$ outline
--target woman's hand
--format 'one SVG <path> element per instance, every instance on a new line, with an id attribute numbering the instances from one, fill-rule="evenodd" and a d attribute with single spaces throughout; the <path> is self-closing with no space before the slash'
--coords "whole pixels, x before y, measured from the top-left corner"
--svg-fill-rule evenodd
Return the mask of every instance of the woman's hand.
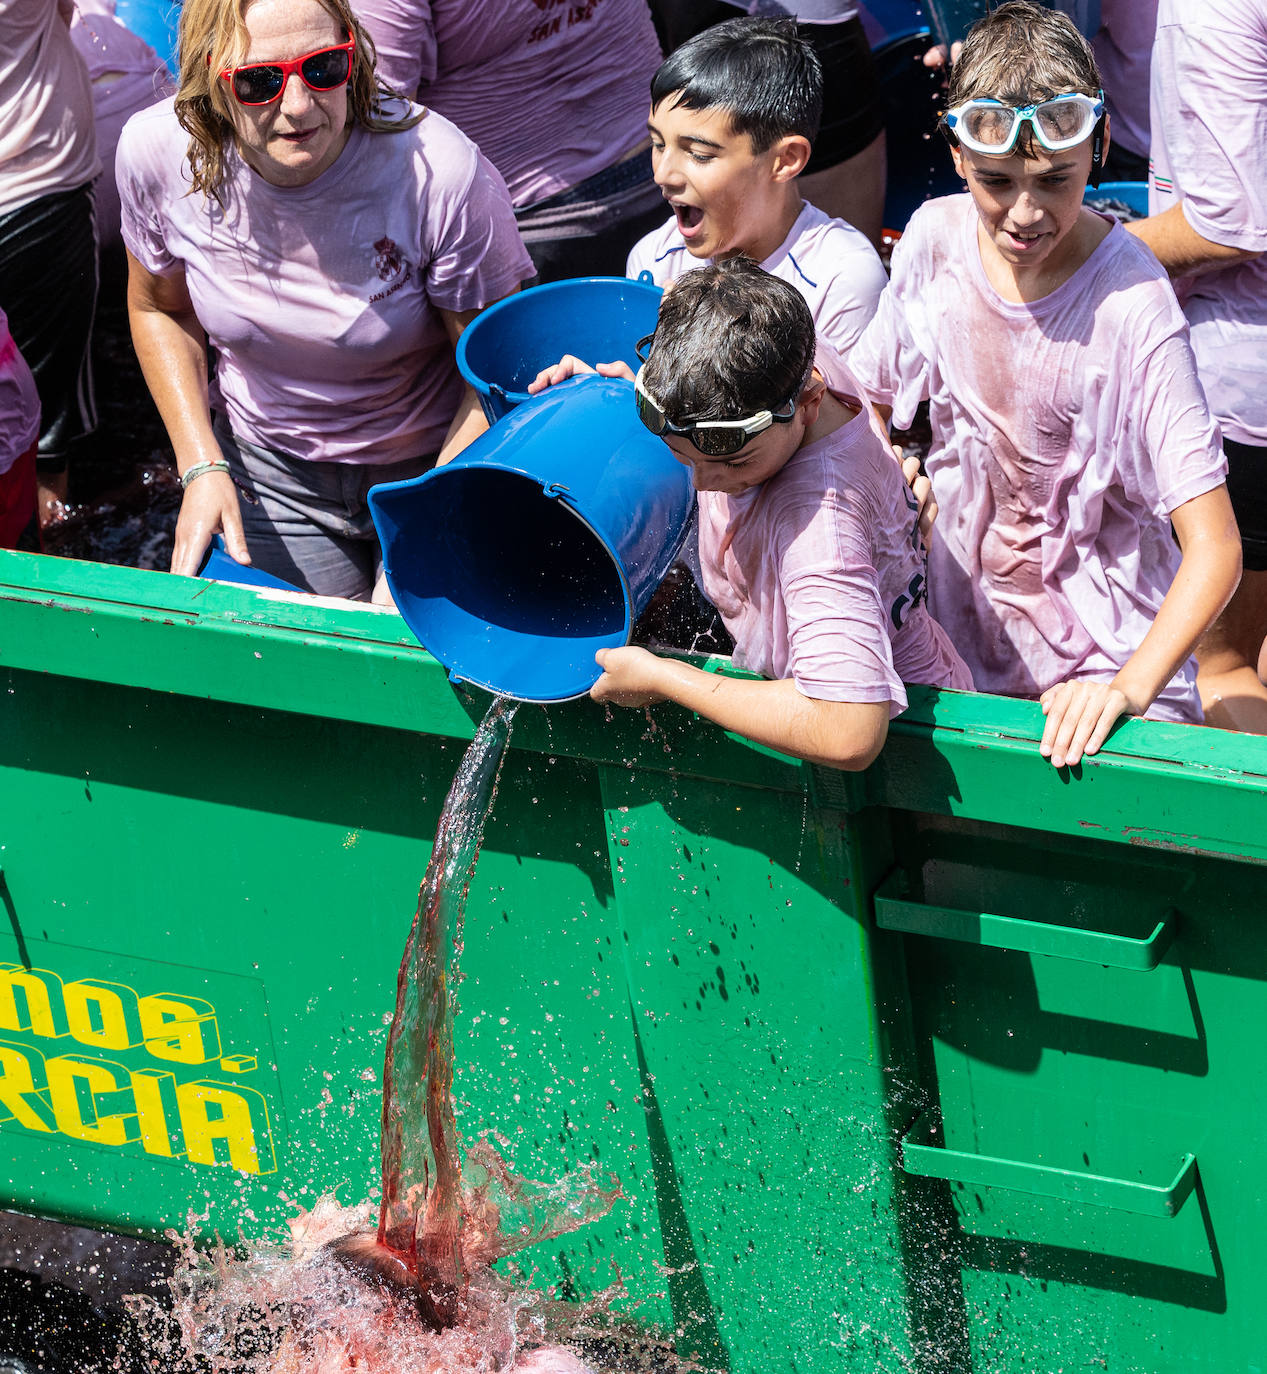
<path id="1" fill-rule="evenodd" d="M 596 651 L 595 660 L 604 670 L 602 675 L 590 690 L 590 695 L 594 700 L 629 707 L 644 707 L 666 699 L 658 684 L 663 662 L 655 655 L 640 647 L 627 646 Z"/>
<path id="2" fill-rule="evenodd" d="M 229 474 L 212 470 L 199 475 L 185 490 L 177 522 L 171 568 L 172 573 L 196 576 L 213 534 L 223 532 L 227 552 L 240 564 L 249 564 L 251 560 L 246 546 L 236 488 Z"/>
<path id="3" fill-rule="evenodd" d="M 1077 765 L 1084 755 L 1093 755 L 1100 749 L 1118 719 L 1124 715 L 1139 715 L 1148 707 L 1131 702 L 1124 690 L 1112 683 L 1081 681 L 1066 681 L 1048 689 L 1039 698 L 1046 720 L 1039 752 L 1056 767 Z"/>

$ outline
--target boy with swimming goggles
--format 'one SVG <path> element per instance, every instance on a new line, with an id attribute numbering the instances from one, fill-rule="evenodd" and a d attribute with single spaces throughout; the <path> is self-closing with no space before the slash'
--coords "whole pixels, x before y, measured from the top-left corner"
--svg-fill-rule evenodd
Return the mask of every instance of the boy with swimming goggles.
<path id="1" fill-rule="evenodd" d="M 872 411 L 855 397 L 830 391 L 814 368 L 816 331 L 801 294 L 744 257 L 730 259 L 685 275 L 664 297 L 646 361 L 634 381 L 633 399 L 641 419 L 690 470 L 698 495 L 699 547 L 703 586 L 735 641 L 734 662 L 770 680 L 753 681 L 715 675 L 633 646 L 598 651 L 604 672 L 591 691 L 593 698 L 631 707 L 669 699 L 755 741 L 811 761 L 853 771 L 869 766 L 885 741 L 889 719 L 907 707 L 904 681 L 971 690 L 971 675 L 925 606 L 925 561 L 916 505 Z M 571 357 L 533 382 L 532 390 L 588 368 Z M 604 364 L 600 372 L 631 377 L 624 364 Z"/>
<path id="2" fill-rule="evenodd" d="M 864 233 L 802 200 L 799 179 L 809 159 L 823 104 L 823 78 L 819 58 L 791 20 L 740 17 L 714 25 L 679 47 L 658 69 L 652 82 L 649 120 L 653 175 L 674 214 L 663 227 L 644 237 L 629 255 L 626 275 L 664 286 L 692 268 L 741 253 L 798 289 L 809 304 L 819 336 L 837 358 L 822 352 L 824 368 L 845 357 L 872 316 L 887 279 L 878 256 Z M 846 372 L 830 383 L 849 386 Z"/>
<path id="3" fill-rule="evenodd" d="M 1011 0 L 975 24 L 953 69 L 944 131 L 970 194 L 933 200 L 916 212 L 893 256 L 891 285 L 849 362 L 864 387 L 906 427 L 921 400 L 930 400 L 933 442 L 926 464 L 941 509 L 930 557 L 930 608 L 963 655 L 980 690 L 1040 699 L 1046 718 L 1039 751 L 1059 767 L 1096 752 L 1123 714 L 1200 722 L 1192 649 L 1233 592 L 1240 574 L 1240 544 L 1224 484 L 1225 462 L 1195 369 L 1183 317 L 1163 271 L 1118 224 L 1082 206 L 1086 184 L 1097 180 L 1109 135 L 1094 56 L 1067 18 L 1026 0 Z"/>

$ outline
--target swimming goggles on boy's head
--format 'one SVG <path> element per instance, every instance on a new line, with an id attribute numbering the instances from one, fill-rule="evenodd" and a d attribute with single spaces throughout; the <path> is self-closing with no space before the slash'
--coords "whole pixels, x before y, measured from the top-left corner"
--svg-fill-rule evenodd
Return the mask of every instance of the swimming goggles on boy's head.
<path id="1" fill-rule="evenodd" d="M 969 100 L 946 112 L 943 118 L 944 128 L 966 147 L 979 154 L 1003 156 L 1012 153 L 1023 125 L 1028 123 L 1037 142 L 1049 152 L 1058 152 L 1079 145 L 1091 135 L 1104 111 L 1103 93 L 1099 91 L 1097 99 L 1081 93 L 1066 94 L 1020 108 L 987 98 Z"/>
<path id="2" fill-rule="evenodd" d="M 731 457 L 736 454 L 752 439 L 775 423 L 789 422 L 795 417 L 801 386 L 795 395 L 775 410 L 763 410 L 743 419 L 698 421 L 681 426 L 673 423 L 642 385 L 643 367 L 635 376 L 635 401 L 639 419 L 657 437 L 676 436 L 686 438 L 703 456 L 717 458 Z"/>

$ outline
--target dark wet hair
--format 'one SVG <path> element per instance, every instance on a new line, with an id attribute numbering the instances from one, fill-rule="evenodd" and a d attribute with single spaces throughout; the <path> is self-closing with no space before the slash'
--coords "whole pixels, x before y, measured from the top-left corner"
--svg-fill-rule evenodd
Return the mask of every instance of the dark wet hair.
<path id="1" fill-rule="evenodd" d="M 644 387 L 674 423 L 691 421 L 740 418 L 764 409 L 774 410 L 799 393 L 808 378 L 815 352 L 815 327 L 807 304 L 796 288 L 766 272 L 749 258 L 738 256 L 687 272 L 665 293 L 643 376 Z"/>
<path id="2" fill-rule="evenodd" d="M 673 106 L 696 110 L 718 108 L 728 111 L 733 131 L 750 136 L 755 152 L 762 153 L 783 136 L 802 135 L 812 143 L 820 127 L 823 97 L 823 75 L 820 60 L 811 45 L 801 37 L 795 20 L 738 17 L 706 29 L 674 51 L 657 70 L 650 85 L 652 110 L 673 96 Z"/>

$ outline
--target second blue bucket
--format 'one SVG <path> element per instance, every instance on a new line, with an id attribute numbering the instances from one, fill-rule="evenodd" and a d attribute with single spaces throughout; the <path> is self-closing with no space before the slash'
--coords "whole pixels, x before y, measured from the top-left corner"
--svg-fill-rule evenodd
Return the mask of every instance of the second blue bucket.
<path id="1" fill-rule="evenodd" d="M 386 579 L 401 615 L 420 643 L 459 679 L 519 700 L 550 703 L 584 695 L 600 676 L 595 651 L 628 644 L 635 621 L 677 555 L 694 503 L 689 473 L 637 419 L 630 382 L 587 375 L 561 384 L 519 406 L 446 465 L 414 479 L 372 487 L 368 502 L 383 550 Z"/>
<path id="2" fill-rule="evenodd" d="M 541 370 L 557 362 L 565 354 L 575 355 L 589 363 L 624 361 L 635 371 L 639 365 L 635 349 L 638 340 L 654 331 L 662 292 L 657 286 L 624 278 L 592 277 L 553 282 L 508 297 L 479 314 L 463 332 L 455 352 L 459 371 L 476 392 L 490 425 L 528 399 L 527 386 Z"/>

